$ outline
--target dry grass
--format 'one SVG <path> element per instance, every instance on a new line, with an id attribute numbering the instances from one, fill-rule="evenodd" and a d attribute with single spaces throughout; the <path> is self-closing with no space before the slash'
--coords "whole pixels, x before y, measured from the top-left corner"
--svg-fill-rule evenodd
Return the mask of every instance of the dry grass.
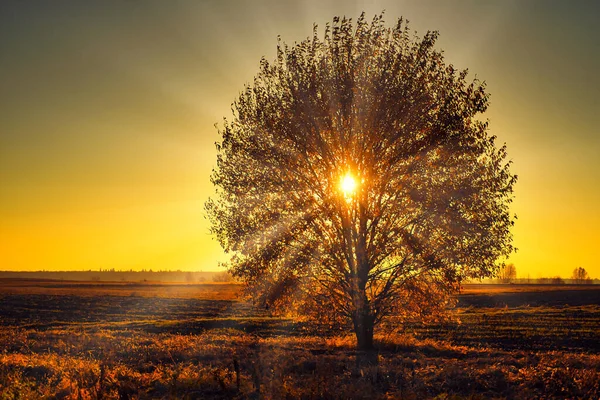
<path id="1" fill-rule="evenodd" d="M 19 330 L 13 333 L 1 332 L 5 349 L 0 357 L 0 399 L 22 398 L 107 399 L 132 398 L 142 399 L 157 398 L 300 398 L 363 399 L 410 398 L 598 398 L 600 394 L 600 355 L 563 352 L 539 352 L 507 351 L 459 346 L 429 339 L 419 340 L 407 335 L 393 335 L 376 337 L 378 366 L 358 367 L 352 339 L 348 337 L 280 337 L 262 338 L 230 330 L 217 330 L 198 335 L 153 334 L 137 331 L 117 331 L 72 329 L 51 331 Z"/>
<path id="2" fill-rule="evenodd" d="M 111 285 L 55 287 L 51 281 L 32 289 L 33 285 L 0 289 L 0 399 L 199 399 L 254 398 L 277 399 L 379 399 L 600 398 L 600 306 L 594 303 L 580 305 L 554 304 L 557 295 L 546 291 L 530 294 L 546 306 L 509 305 L 518 300 L 531 301 L 521 293 L 484 293 L 467 295 L 459 312 L 461 323 L 451 321 L 434 325 L 408 324 L 402 327 L 402 333 L 379 334 L 376 338 L 377 352 L 368 355 L 355 351 L 353 336 L 330 332 L 313 332 L 304 325 L 270 316 L 246 304 L 230 299 L 205 299 L 215 294 L 202 285 L 178 285 L 204 293 L 188 297 L 151 296 L 152 290 L 166 290 L 167 285 L 140 285 L 132 293 L 128 285 Z M 567 291 L 558 296 L 571 302 L 576 298 L 595 301 L 594 292 L 582 297 Z M 221 288 L 224 293 L 234 293 L 233 285 L 205 285 Z M 115 290 L 119 295 L 105 297 L 106 290 Z M 36 293 L 44 288 L 50 292 Z"/>

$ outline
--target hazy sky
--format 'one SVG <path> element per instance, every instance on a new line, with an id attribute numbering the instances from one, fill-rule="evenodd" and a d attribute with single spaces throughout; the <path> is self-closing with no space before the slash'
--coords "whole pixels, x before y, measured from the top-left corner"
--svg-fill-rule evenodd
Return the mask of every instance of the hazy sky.
<path id="1" fill-rule="evenodd" d="M 421 37 L 428 29 L 441 31 L 438 48 L 445 50 L 447 61 L 487 82 L 491 94 L 490 131 L 507 144 L 514 171 L 519 177 L 513 211 L 519 215 L 513 234 L 519 251 L 512 257 L 520 277 L 569 276 L 575 267 L 581 266 L 600 279 L 600 58 L 599 1 L 303 1 L 130 1 L 0 1 L 0 270 L 131 268 L 210 270 L 224 257 L 216 241 L 210 237 L 203 209 L 204 200 L 214 192 L 208 178 L 217 158 L 213 143 L 219 139 L 214 124 L 230 114 L 230 104 L 258 70 L 260 56 L 274 59 L 277 35 L 290 45 L 311 35 L 313 22 L 322 27 L 336 15 L 356 18 L 363 9 L 370 18 L 383 9 L 389 26 L 403 15 Z"/>

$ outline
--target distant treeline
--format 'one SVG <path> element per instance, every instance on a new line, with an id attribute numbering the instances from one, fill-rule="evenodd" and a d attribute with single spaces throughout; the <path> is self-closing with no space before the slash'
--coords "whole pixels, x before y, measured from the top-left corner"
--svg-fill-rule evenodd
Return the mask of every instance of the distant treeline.
<path id="1" fill-rule="evenodd" d="M 227 282 L 233 280 L 230 275 L 222 271 L 200 271 L 196 272 L 186 271 L 154 271 L 150 270 L 134 271 L 120 271 L 112 270 L 64 271 L 0 271 L 0 278 L 39 279 L 62 280 L 107 282 L 108 281 L 141 282 L 145 281 L 150 282 L 184 282 L 191 283 L 214 282 Z"/>
<path id="2" fill-rule="evenodd" d="M 192 283 L 215 282 L 234 282 L 233 277 L 225 271 L 154 271 L 150 270 L 132 271 L 123 271 L 108 269 L 106 270 L 70 271 L 0 271 L 0 278 L 39 279 L 84 281 L 113 282 L 181 282 Z M 548 278 L 517 278 L 506 280 L 496 278 L 492 279 L 475 280 L 465 283 L 502 284 L 535 284 L 550 285 L 573 284 L 600 284 L 600 279 L 587 279 L 583 280 L 569 279 L 564 279 L 560 277 L 552 277 Z"/>

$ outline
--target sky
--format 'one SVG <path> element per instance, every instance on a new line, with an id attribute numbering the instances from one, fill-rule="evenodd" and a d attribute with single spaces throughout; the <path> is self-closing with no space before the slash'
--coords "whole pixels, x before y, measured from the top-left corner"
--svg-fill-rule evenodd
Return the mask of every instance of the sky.
<path id="1" fill-rule="evenodd" d="M 214 124 L 231 115 L 231 103 L 258 72 L 260 58 L 274 59 L 278 34 L 288 45 L 310 36 L 314 22 L 321 28 L 337 14 L 355 19 L 365 10 L 368 20 L 385 9 L 385 20 L 390 26 L 402 15 L 420 37 L 428 30 L 440 31 L 437 48 L 444 51 L 446 61 L 486 82 L 492 103 L 485 115 L 499 144 L 506 143 L 513 172 L 519 176 L 512 210 L 518 217 L 513 233 L 517 251 L 511 258 L 520 277 L 570 276 L 575 267 L 584 267 L 592 277 L 600 278 L 600 62 L 599 1 L 355 1 L 329 0 L 303 1 L 127 1 L 0 1 L 0 270 L 82 270 L 95 269 L 214 270 L 227 258 L 211 235 L 203 204 L 215 192 L 208 177 L 216 163 L 215 143 L 219 138 Z"/>

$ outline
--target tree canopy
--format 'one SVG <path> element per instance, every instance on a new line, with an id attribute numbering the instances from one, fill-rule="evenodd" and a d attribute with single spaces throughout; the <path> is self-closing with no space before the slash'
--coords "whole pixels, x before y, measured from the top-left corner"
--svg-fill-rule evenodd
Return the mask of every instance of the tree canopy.
<path id="1" fill-rule="evenodd" d="M 587 271 L 582 267 L 578 267 L 576 268 L 575 268 L 572 275 L 572 279 L 575 283 L 580 284 L 589 283 L 591 280 L 589 276 Z"/>
<path id="2" fill-rule="evenodd" d="M 352 325 L 360 348 L 371 348 L 374 326 L 389 316 L 434 315 L 443 308 L 464 279 L 490 277 L 497 271 L 501 259 L 512 251 L 510 227 L 514 224 L 509 209 L 516 176 L 510 173 L 505 146 L 497 147 L 486 122 L 476 118 L 488 108 L 489 98 L 484 82 L 467 80 L 468 73 L 445 64 L 442 52 L 434 48 L 438 32 L 428 32 L 422 39 L 413 35 L 402 18 L 392 28 L 386 26 L 381 15 L 368 22 L 363 15 L 357 20 L 334 18 L 320 39 L 316 25 L 312 37 L 292 46 L 279 42 L 275 61 L 261 60 L 259 72 L 232 105 L 233 116 L 219 130 L 222 140 L 217 143 L 217 166 L 210 177 L 218 193 L 205 204 L 214 231 L 223 248 L 233 255 L 228 269 L 248 286 L 255 298 L 275 310 L 286 309 Z"/>

